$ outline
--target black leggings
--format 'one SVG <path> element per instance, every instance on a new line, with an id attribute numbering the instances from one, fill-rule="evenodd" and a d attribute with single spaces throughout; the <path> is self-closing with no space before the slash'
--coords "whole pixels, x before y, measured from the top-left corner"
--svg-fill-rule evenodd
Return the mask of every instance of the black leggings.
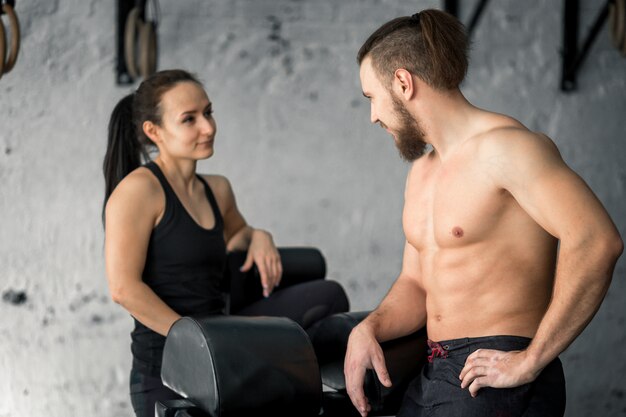
<path id="1" fill-rule="evenodd" d="M 316 280 L 288 287 L 275 292 L 268 298 L 260 300 L 246 307 L 237 313 L 237 315 L 250 316 L 276 316 L 287 317 L 293 320 L 303 327 L 311 337 L 314 333 L 320 320 L 332 314 L 348 311 L 350 306 L 344 290 L 338 283 L 328 280 Z M 146 375 L 134 369 L 130 373 L 130 395 L 133 408 L 137 417 L 153 417 L 155 413 L 155 402 L 183 398 L 163 385 L 160 377 Z"/>
<path id="2" fill-rule="evenodd" d="M 306 330 L 311 338 L 317 327 L 316 325 L 324 318 L 336 313 L 349 311 L 349 303 L 344 290 L 337 282 L 326 280 L 315 280 L 296 285 L 277 291 L 267 298 L 259 300 L 240 310 L 236 315 L 249 316 L 276 316 L 287 317 L 293 320 Z"/>

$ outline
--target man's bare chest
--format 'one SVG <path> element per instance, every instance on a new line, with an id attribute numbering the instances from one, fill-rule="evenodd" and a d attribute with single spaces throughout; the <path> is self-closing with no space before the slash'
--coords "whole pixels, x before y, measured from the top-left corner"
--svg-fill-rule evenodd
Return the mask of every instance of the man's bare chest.
<path id="1" fill-rule="evenodd" d="M 493 180 L 478 168 L 470 165 L 454 169 L 438 169 L 431 172 L 419 172 L 407 185 L 403 221 L 406 236 L 409 242 L 419 250 L 464 246 L 486 239 L 497 227 L 510 202 L 510 194 L 496 186 Z"/>

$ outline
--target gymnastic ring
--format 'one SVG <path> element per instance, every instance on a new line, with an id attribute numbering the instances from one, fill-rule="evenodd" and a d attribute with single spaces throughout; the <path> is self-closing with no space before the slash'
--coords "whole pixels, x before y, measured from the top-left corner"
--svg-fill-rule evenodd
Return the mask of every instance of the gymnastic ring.
<path id="1" fill-rule="evenodd" d="M 3 9 L 4 13 L 8 15 L 10 21 L 11 27 L 11 48 L 8 59 L 6 60 L 3 72 L 5 74 L 9 73 L 13 68 L 17 60 L 20 44 L 20 32 L 19 21 L 14 11 L 13 7 L 9 4 L 4 4 Z"/>
<path id="2" fill-rule="evenodd" d="M 4 29 L 4 26 L 1 19 L 0 20 L 0 79 L 2 78 L 5 61 L 6 51 L 6 37 Z"/>
<path id="3" fill-rule="evenodd" d="M 140 28 L 142 23 L 139 15 L 141 10 L 137 7 L 134 7 L 129 13 L 125 24 L 124 45 L 124 51 L 125 61 L 128 73 L 133 78 L 137 78 L 139 74 L 136 65 L 136 56 L 135 49 L 138 29 Z"/>
<path id="4" fill-rule="evenodd" d="M 148 77 L 156 71 L 156 56 L 157 42 L 155 26 L 153 22 L 149 21 L 143 23 L 140 29 L 139 40 L 139 67 L 141 75 L 144 79 Z"/>

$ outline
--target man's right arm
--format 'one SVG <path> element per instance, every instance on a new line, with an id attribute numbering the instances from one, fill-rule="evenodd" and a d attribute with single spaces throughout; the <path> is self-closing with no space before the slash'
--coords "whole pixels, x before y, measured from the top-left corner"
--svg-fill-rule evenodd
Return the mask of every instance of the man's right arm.
<path id="1" fill-rule="evenodd" d="M 363 417 L 371 410 L 363 389 L 364 377 L 367 369 L 374 369 L 381 383 L 388 387 L 392 385 L 385 365 L 383 353 L 379 343 L 404 336 L 412 333 L 423 327 L 426 323 L 426 295 L 421 283 L 419 255 L 416 249 L 407 242 L 404 251 L 402 272 L 377 309 L 372 312 L 366 319 L 353 329 L 349 338 L 344 367 L 347 391 L 354 405 Z"/>

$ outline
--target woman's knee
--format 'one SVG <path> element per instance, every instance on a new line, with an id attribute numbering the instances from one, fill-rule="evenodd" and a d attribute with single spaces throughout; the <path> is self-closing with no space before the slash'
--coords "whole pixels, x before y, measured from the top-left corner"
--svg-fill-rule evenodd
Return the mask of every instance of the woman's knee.
<path id="1" fill-rule="evenodd" d="M 329 295 L 329 299 L 334 301 L 331 305 L 330 312 L 331 314 L 349 311 L 349 301 L 346 293 L 344 289 L 338 282 L 330 280 L 324 281 L 327 283 Z"/>

